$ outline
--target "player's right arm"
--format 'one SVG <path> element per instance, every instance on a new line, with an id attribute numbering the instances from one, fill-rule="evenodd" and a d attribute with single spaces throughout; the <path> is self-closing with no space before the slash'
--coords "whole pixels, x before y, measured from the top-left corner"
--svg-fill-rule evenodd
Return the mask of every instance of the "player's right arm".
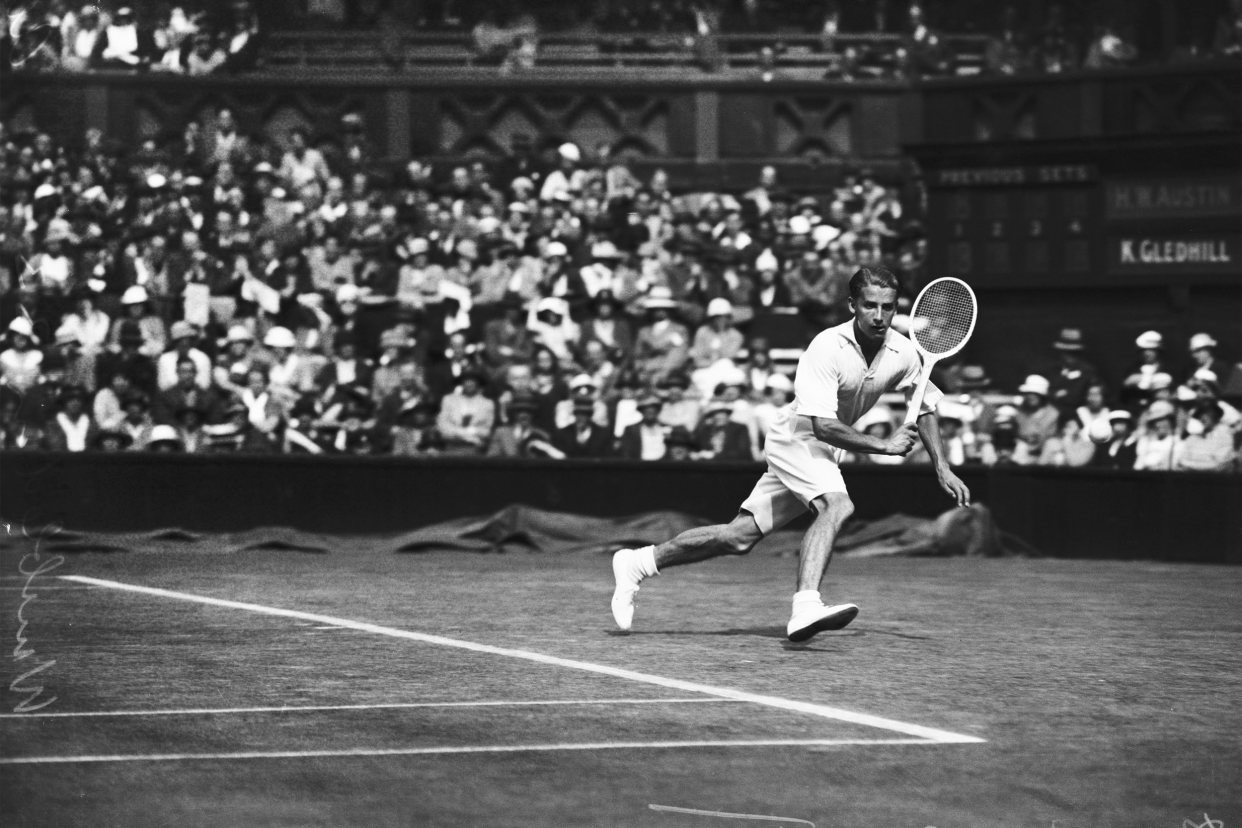
<path id="1" fill-rule="evenodd" d="M 829 445 L 858 453 L 893 455 L 903 456 L 910 452 L 919 438 L 918 426 L 914 423 L 904 424 L 887 439 L 883 439 L 863 434 L 837 419 L 826 417 L 811 417 L 813 432 L 817 439 Z"/>

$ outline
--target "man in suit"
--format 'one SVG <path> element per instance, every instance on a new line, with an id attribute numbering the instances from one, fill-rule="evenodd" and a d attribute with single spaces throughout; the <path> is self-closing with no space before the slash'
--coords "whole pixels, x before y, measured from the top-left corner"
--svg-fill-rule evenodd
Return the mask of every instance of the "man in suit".
<path id="1" fill-rule="evenodd" d="M 731 421 L 732 411 L 732 404 L 723 400 L 714 400 L 705 407 L 703 419 L 694 435 L 699 448 L 699 456 L 703 459 L 722 461 L 749 461 L 753 459 L 748 428 L 744 425 Z"/>
<path id="2" fill-rule="evenodd" d="M 487 456 L 496 457 L 550 457 L 563 458 L 563 453 L 553 445 L 552 437 L 545 431 L 534 426 L 534 416 L 539 407 L 538 401 L 530 394 L 516 394 L 508 404 L 508 411 L 513 420 L 512 424 L 498 427 L 493 433 L 487 449 Z"/>
<path id="3" fill-rule="evenodd" d="M 663 458 L 666 452 L 665 437 L 668 429 L 658 421 L 663 403 L 659 398 L 653 395 L 648 395 L 637 402 L 636 406 L 643 419 L 640 422 L 627 427 L 622 434 L 621 439 L 620 455 L 626 459 L 637 460 L 658 460 Z"/>
<path id="4" fill-rule="evenodd" d="M 594 400 L 587 398 L 573 400 L 573 423 L 557 431 L 554 443 L 567 458 L 597 458 L 609 456 L 611 452 L 611 440 L 608 430 L 592 422 L 595 406 Z"/>

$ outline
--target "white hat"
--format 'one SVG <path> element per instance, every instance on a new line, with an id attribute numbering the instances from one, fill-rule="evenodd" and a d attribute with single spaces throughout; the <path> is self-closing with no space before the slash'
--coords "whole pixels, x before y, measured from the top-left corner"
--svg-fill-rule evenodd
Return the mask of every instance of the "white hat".
<path id="1" fill-rule="evenodd" d="M 707 307 L 706 314 L 709 317 L 722 316 L 732 316 L 734 309 L 730 301 L 722 297 L 718 297 L 711 300 Z"/>
<path id="2" fill-rule="evenodd" d="M 857 431 L 862 432 L 871 426 L 878 424 L 885 424 L 889 425 L 891 430 L 895 423 L 895 418 L 891 409 L 884 405 L 877 405 L 868 411 L 856 422 L 851 426 Z"/>
<path id="3" fill-rule="evenodd" d="M 179 444 L 182 442 L 176 428 L 170 425 L 156 425 L 151 430 L 148 444 L 163 442 L 175 442 Z"/>
<path id="4" fill-rule="evenodd" d="M 509 212 L 516 213 L 527 213 L 531 212 L 529 206 L 525 202 L 519 201 L 514 201 L 508 205 Z"/>
<path id="5" fill-rule="evenodd" d="M 501 224 L 500 220 L 493 216 L 486 216 L 479 219 L 477 224 L 479 232 L 483 234 L 489 234 L 494 232 L 500 228 Z"/>
<path id="6" fill-rule="evenodd" d="M 953 419 L 963 423 L 974 421 L 973 411 L 970 406 L 946 398 L 941 400 L 936 410 L 937 416 L 941 419 Z"/>
<path id="7" fill-rule="evenodd" d="M 32 339 L 34 336 L 31 324 L 25 317 L 16 317 L 8 324 L 8 329 L 11 333 L 25 336 Z"/>
<path id="8" fill-rule="evenodd" d="M 1198 399 L 1198 393 L 1193 389 L 1188 386 L 1183 384 L 1178 386 L 1176 390 L 1176 397 L 1179 402 L 1190 402 Z"/>
<path id="9" fill-rule="evenodd" d="M 644 309 L 655 309 L 660 308 L 669 309 L 676 308 L 677 304 L 673 297 L 672 292 L 669 288 L 661 286 L 652 287 L 643 302 Z"/>
<path id="10" fill-rule="evenodd" d="M 424 238 L 419 237 L 413 239 L 408 243 L 407 248 L 409 255 L 417 255 L 427 253 L 429 249 L 429 242 Z"/>
<path id="11" fill-rule="evenodd" d="M 347 283 L 340 286 L 337 290 L 335 295 L 335 299 L 338 305 L 348 302 L 356 302 L 360 295 L 360 290 L 356 285 Z"/>
<path id="12" fill-rule="evenodd" d="M 570 142 L 566 142 L 558 147 L 558 152 L 562 158 L 577 163 L 580 159 L 580 151 L 576 144 Z"/>
<path id="13" fill-rule="evenodd" d="M 1012 405 L 1001 405 L 996 410 L 994 416 L 994 422 L 997 423 L 1013 421 L 1017 417 L 1018 409 Z"/>
<path id="14" fill-rule="evenodd" d="M 227 342 L 252 342 L 254 337 L 250 330 L 245 325 L 233 325 L 228 332 L 226 338 Z"/>
<path id="15" fill-rule="evenodd" d="M 789 229 L 792 234 L 799 235 L 804 235 L 810 233 L 811 227 L 809 220 L 803 216 L 800 215 L 792 217 L 789 221 Z"/>
<path id="16" fill-rule="evenodd" d="M 1149 377 L 1147 384 L 1148 390 L 1160 390 L 1172 387 L 1173 381 L 1173 377 L 1166 372 L 1156 372 Z"/>
<path id="17" fill-rule="evenodd" d="M 592 245 L 591 254 L 592 258 L 609 259 L 619 259 L 621 255 L 613 241 L 603 240 Z"/>
<path id="18" fill-rule="evenodd" d="M 779 268 L 779 261 L 770 248 L 765 250 L 755 259 L 755 268 L 759 271 L 777 271 Z"/>
<path id="19" fill-rule="evenodd" d="M 270 329 L 264 339 L 264 345 L 276 348 L 294 348 L 296 344 L 296 339 L 294 335 L 288 328 L 278 326 Z"/>
<path id="20" fill-rule="evenodd" d="M 553 241 L 548 243 L 545 250 L 545 256 L 561 256 L 563 257 L 568 255 L 568 248 L 561 242 L 557 241 Z"/>
<path id="21" fill-rule="evenodd" d="M 73 343 L 81 345 L 81 339 L 76 329 L 68 324 L 62 324 L 57 330 L 55 336 L 55 344 L 62 345 Z"/>
<path id="22" fill-rule="evenodd" d="M 35 189 L 33 197 L 35 201 L 51 196 L 56 195 L 58 191 L 55 186 L 48 182 L 44 182 Z"/>
<path id="23" fill-rule="evenodd" d="M 571 390 L 583 387 L 589 387 L 594 389 L 598 387 L 596 382 L 589 374 L 581 373 L 572 378 L 569 384 Z"/>
<path id="24" fill-rule="evenodd" d="M 793 390 L 793 382 L 787 375 L 778 373 L 768 377 L 765 385 L 766 390 L 777 390 L 787 393 Z"/>
<path id="25" fill-rule="evenodd" d="M 1200 381 L 1205 381 L 1214 383 L 1219 382 L 1219 378 L 1216 372 L 1207 367 L 1202 367 L 1194 371 L 1193 378 Z"/>
<path id="26" fill-rule="evenodd" d="M 147 177 L 146 182 L 149 189 L 159 189 L 163 187 L 167 184 L 167 178 L 163 175 L 159 173 L 152 173 Z"/>
<path id="27" fill-rule="evenodd" d="M 1197 333 L 1190 338 L 1189 350 L 1193 352 L 1205 348 L 1212 348 L 1217 346 L 1217 342 L 1209 333 Z"/>
<path id="28" fill-rule="evenodd" d="M 516 192 L 523 189 L 534 189 L 535 185 L 531 178 L 527 176 L 519 176 L 510 183 L 510 187 Z"/>
<path id="29" fill-rule="evenodd" d="M 1151 403 L 1146 412 L 1146 418 L 1148 423 L 1154 422 L 1161 419 L 1176 416 L 1176 409 L 1173 404 L 1165 400 L 1158 400 Z"/>
<path id="30" fill-rule="evenodd" d="M 1147 331 L 1140 335 L 1135 342 L 1137 347 L 1141 349 L 1160 349 L 1163 345 L 1163 337 L 1158 331 Z"/>
<path id="31" fill-rule="evenodd" d="M 555 297 L 545 297 L 540 299 L 536 306 L 536 313 L 551 312 L 563 317 L 568 316 L 568 310 L 567 303 L 562 299 Z"/>
<path id="32" fill-rule="evenodd" d="M 1050 381 L 1041 375 L 1029 375 L 1022 386 L 1018 389 L 1019 393 L 1033 393 L 1048 397 L 1050 389 Z"/>
<path id="33" fill-rule="evenodd" d="M 815 226 L 811 234 L 817 250 L 824 250 L 830 243 L 841 235 L 841 230 L 830 224 L 822 223 Z"/>
<path id="34" fill-rule="evenodd" d="M 122 297 L 122 304 L 128 305 L 146 303 L 149 298 L 146 289 L 140 285 L 135 285 L 127 288 Z"/>

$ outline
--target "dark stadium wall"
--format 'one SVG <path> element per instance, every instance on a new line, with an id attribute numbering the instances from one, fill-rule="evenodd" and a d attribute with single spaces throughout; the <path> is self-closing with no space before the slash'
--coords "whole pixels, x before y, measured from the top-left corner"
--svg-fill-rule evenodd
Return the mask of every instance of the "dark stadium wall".
<path id="1" fill-rule="evenodd" d="M 730 520 L 764 468 L 756 464 L 650 463 L 615 461 L 517 461 L 464 458 L 425 459 L 282 456 L 55 453 L 0 453 L 0 514 L 4 522 L 27 528 L 56 524 L 68 528 L 131 532 L 173 527 L 203 531 L 231 531 L 264 526 L 289 526 L 309 531 L 360 534 L 407 530 L 459 517 L 489 514 L 514 503 L 593 516 L 626 516 L 648 511 L 675 510 L 717 521 Z M 1235 475 L 1103 471 L 1046 467 L 1005 469 L 961 468 L 975 500 L 990 507 L 1001 529 L 1019 536 L 1045 555 L 1080 558 L 1147 559 L 1205 563 L 1242 563 L 1242 478 Z M 857 467 L 845 470 L 859 518 L 871 519 L 899 513 L 932 518 L 950 507 L 928 467 Z"/>

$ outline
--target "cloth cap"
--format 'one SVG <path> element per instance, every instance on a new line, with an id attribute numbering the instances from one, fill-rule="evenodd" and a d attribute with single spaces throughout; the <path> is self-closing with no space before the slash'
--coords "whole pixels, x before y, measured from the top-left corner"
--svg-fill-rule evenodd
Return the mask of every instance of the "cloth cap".
<path id="1" fill-rule="evenodd" d="M 384 331 L 380 337 L 380 346 L 382 349 L 393 348 L 402 348 L 407 347 L 409 343 L 408 339 L 401 330 L 395 328 Z"/>
<path id="2" fill-rule="evenodd" d="M 990 379 L 987 375 L 986 370 L 983 366 L 977 365 L 964 365 L 960 373 L 960 384 L 963 389 L 977 389 L 986 388 L 990 383 Z"/>
<path id="3" fill-rule="evenodd" d="M 196 338 L 198 335 L 198 330 L 193 324 L 184 320 L 180 320 L 171 326 L 170 335 L 170 340 L 175 341 L 185 338 Z"/>
<path id="4" fill-rule="evenodd" d="M 663 406 L 662 400 L 658 397 L 652 394 L 646 394 L 636 402 L 636 409 L 640 410 L 651 407 L 660 408 Z"/>
<path id="5" fill-rule="evenodd" d="M 1135 341 L 1137 347 L 1141 349 L 1160 349 L 1163 345 L 1163 337 L 1158 331 L 1147 331 L 1140 335 Z"/>
<path id="6" fill-rule="evenodd" d="M 643 301 L 644 308 L 649 310 L 660 308 L 671 309 L 677 307 L 677 303 L 673 298 L 672 292 L 669 288 L 661 286 L 652 287 L 646 298 Z"/>

